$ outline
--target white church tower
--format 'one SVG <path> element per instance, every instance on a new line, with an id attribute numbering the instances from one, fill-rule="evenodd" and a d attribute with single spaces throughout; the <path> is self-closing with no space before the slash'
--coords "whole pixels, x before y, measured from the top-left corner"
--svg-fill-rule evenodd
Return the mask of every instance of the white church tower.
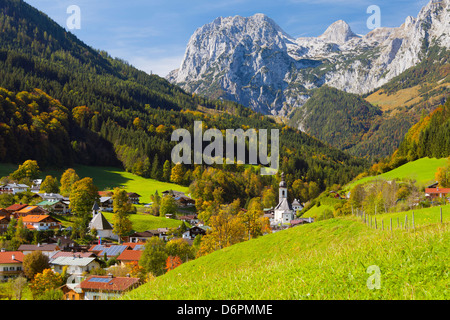
<path id="1" fill-rule="evenodd" d="M 287 185 L 285 179 L 284 172 L 281 176 L 281 181 L 279 185 L 279 201 L 278 205 L 274 208 L 274 224 L 284 223 L 288 223 L 293 220 L 295 216 L 294 211 L 291 205 L 288 201 L 288 192 Z"/>

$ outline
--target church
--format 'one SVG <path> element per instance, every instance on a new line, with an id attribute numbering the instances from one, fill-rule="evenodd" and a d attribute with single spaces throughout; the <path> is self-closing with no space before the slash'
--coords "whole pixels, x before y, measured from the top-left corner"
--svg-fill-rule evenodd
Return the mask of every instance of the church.
<path id="1" fill-rule="evenodd" d="M 294 200 L 295 208 L 289 203 L 288 198 L 288 190 L 287 185 L 285 181 L 285 176 L 283 172 L 281 175 L 281 181 L 279 185 L 279 204 L 275 207 L 274 212 L 273 224 L 285 224 L 289 223 L 296 218 L 296 210 L 302 210 L 303 208 L 296 199 Z"/>

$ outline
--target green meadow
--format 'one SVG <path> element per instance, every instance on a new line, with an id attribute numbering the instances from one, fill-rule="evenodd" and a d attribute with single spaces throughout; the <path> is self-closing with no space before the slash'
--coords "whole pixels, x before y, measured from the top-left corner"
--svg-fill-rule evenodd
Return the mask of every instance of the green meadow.
<path id="1" fill-rule="evenodd" d="M 392 180 L 395 179 L 413 179 L 417 181 L 418 186 L 423 186 L 427 184 L 435 182 L 435 174 L 438 168 L 446 165 L 448 160 L 447 158 L 438 159 L 434 158 L 422 158 L 417 160 L 403 165 L 395 169 L 377 176 L 364 177 L 364 178 L 354 181 L 345 186 L 343 190 L 349 191 L 358 184 L 369 182 L 378 179 Z"/>
<path id="2" fill-rule="evenodd" d="M 128 216 L 133 224 L 133 230 L 137 232 L 142 232 L 148 230 L 154 230 L 160 228 L 170 228 L 177 227 L 181 225 L 181 220 L 170 219 L 162 217 L 157 217 L 147 214 L 143 214 L 137 213 L 139 214 L 132 214 Z M 112 222 L 113 213 L 107 212 L 103 212 L 103 214 L 108 221 Z"/>
<path id="3" fill-rule="evenodd" d="M 125 171 L 123 169 L 111 167 L 101 167 L 77 165 L 73 167 L 81 178 L 87 177 L 91 177 L 100 191 L 107 190 L 111 190 L 117 187 L 123 187 L 129 192 L 136 192 L 142 196 L 141 203 L 146 203 L 150 202 L 150 195 L 154 194 L 157 190 L 159 193 L 170 189 L 182 192 L 188 192 L 188 188 L 186 187 L 171 183 L 163 182 L 157 180 L 144 178 Z M 14 171 L 18 168 L 18 165 L 6 164 L 0 164 L 0 177 L 6 176 Z M 43 179 L 47 175 L 51 175 L 59 179 L 65 170 L 66 169 L 50 169 L 42 171 L 41 176 Z"/>
<path id="4" fill-rule="evenodd" d="M 414 231 L 406 230 L 383 231 L 371 229 L 356 217 L 345 217 L 312 223 L 271 234 L 226 248 L 184 264 L 125 295 L 122 299 L 164 299 L 208 300 L 223 299 L 275 300 L 370 299 L 405 300 L 414 299 L 450 299 L 449 247 L 450 243 L 449 222 L 418 226 Z M 380 271 L 380 289 L 374 288 L 371 267 L 376 266 Z"/>

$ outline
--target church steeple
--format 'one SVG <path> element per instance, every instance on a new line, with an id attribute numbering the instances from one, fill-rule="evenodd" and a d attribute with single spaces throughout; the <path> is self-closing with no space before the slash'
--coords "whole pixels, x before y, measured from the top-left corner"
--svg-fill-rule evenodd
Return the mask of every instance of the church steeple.
<path id="1" fill-rule="evenodd" d="M 282 199 L 287 199 L 287 185 L 285 181 L 285 177 L 284 172 L 281 175 L 281 181 L 279 185 L 279 201 L 281 204 Z"/>

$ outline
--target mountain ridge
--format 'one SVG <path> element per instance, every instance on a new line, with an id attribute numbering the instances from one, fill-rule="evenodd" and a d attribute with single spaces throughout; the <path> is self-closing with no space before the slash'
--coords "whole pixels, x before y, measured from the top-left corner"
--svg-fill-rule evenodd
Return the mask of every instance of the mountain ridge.
<path id="1" fill-rule="evenodd" d="M 350 93 L 365 94 L 381 86 L 411 67 L 419 63 L 431 44 L 435 44 L 450 49 L 450 42 L 447 29 L 450 18 L 444 14 L 449 6 L 449 0 L 436 2 L 432 0 L 422 9 L 416 18 L 407 17 L 401 27 L 376 29 L 363 36 L 356 36 L 344 21 L 338 21 L 333 24 L 319 37 L 295 38 L 288 36 L 279 26 L 266 29 L 267 38 L 258 38 L 252 43 L 252 33 L 248 34 L 242 26 L 243 21 L 251 25 L 257 24 L 261 18 L 260 14 L 247 18 L 229 17 L 215 21 L 216 33 L 204 33 L 205 29 L 211 31 L 211 23 L 196 30 L 189 41 L 183 61 L 179 69 L 173 71 L 166 77 L 170 82 L 178 84 L 187 91 L 217 98 L 221 97 L 231 99 L 255 110 L 268 114 L 286 116 L 293 110 L 302 106 L 311 96 L 309 90 L 320 87 L 325 84 Z M 214 55 L 214 48 L 228 48 L 219 52 L 223 55 Z M 204 48 L 209 48 L 209 56 L 204 54 Z M 233 21 L 241 23 L 236 30 Z"/>

